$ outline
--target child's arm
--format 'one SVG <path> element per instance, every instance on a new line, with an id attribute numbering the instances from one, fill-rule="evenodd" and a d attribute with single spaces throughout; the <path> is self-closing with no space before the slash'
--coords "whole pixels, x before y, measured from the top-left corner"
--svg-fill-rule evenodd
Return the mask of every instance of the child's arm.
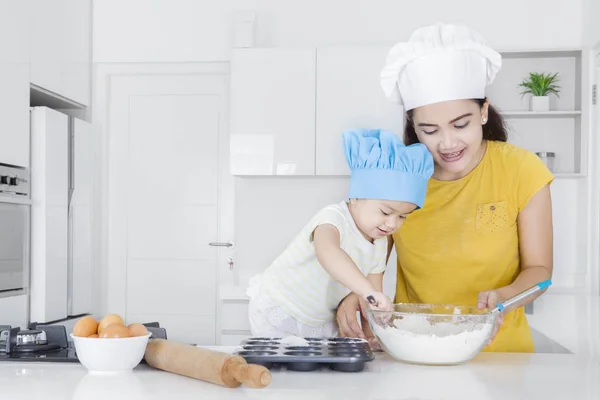
<path id="1" fill-rule="evenodd" d="M 382 292 L 383 290 L 383 272 L 380 273 L 370 274 L 367 275 L 367 278 L 376 290 Z"/>
<path id="2" fill-rule="evenodd" d="M 340 237 L 338 229 L 334 226 L 330 224 L 324 224 L 319 226 L 315 229 L 313 237 L 317 258 L 322 267 L 335 279 L 355 293 L 364 298 L 371 293 L 379 290 L 367 279 L 348 255 L 340 246 Z"/>

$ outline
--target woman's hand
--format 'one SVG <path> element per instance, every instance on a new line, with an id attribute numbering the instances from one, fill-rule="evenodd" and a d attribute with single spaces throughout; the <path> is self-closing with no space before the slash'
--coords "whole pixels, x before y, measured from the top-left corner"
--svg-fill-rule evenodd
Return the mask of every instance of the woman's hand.
<path id="1" fill-rule="evenodd" d="M 482 309 L 486 308 L 491 309 L 495 308 L 498 303 L 502 301 L 499 294 L 497 290 L 490 290 L 478 293 L 478 299 L 477 308 Z M 497 318 L 497 322 L 493 332 L 487 344 L 487 346 L 491 345 L 499 330 L 504 321 L 505 312 L 500 312 Z"/>

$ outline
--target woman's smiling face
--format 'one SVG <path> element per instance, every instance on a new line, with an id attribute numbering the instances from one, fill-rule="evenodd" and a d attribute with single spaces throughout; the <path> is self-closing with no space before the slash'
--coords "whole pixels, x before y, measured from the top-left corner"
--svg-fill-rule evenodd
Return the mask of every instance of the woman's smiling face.
<path id="1" fill-rule="evenodd" d="M 466 175 L 476 167 L 481 159 L 485 148 L 483 144 L 483 131 L 482 126 L 487 122 L 488 106 L 487 102 L 481 107 L 473 100 L 453 100 L 420 107 L 413 110 L 411 118 L 418 140 L 426 146 L 432 154 L 435 162 L 435 170 L 434 177 L 439 180 L 453 180 L 458 179 Z"/>

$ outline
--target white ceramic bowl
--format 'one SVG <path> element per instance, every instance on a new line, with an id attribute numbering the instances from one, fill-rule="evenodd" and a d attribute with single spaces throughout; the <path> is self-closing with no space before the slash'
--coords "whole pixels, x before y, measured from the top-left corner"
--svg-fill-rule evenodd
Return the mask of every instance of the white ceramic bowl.
<path id="1" fill-rule="evenodd" d="M 149 331 L 146 335 L 142 336 L 126 338 L 93 338 L 81 337 L 70 335 L 73 341 L 78 359 L 90 372 L 99 373 L 115 373 L 132 371 L 143 359 L 148 341 L 152 334 Z"/>

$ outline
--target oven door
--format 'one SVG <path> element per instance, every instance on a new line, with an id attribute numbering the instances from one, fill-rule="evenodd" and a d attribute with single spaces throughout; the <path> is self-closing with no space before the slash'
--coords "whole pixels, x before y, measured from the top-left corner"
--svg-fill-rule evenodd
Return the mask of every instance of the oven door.
<path id="1" fill-rule="evenodd" d="M 29 254 L 30 205 L 26 204 L 17 204 L 5 201 L 0 198 L 0 294 L 11 291 L 16 291 L 28 288 Z"/>

